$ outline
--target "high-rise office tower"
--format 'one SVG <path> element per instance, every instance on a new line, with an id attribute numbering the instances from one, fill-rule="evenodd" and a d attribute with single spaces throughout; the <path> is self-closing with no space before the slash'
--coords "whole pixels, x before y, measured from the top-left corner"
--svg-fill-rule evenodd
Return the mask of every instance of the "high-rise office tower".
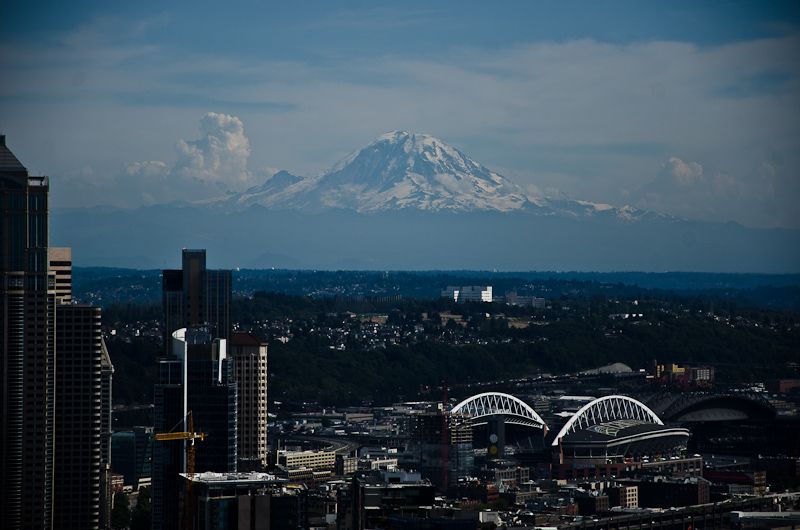
<path id="1" fill-rule="evenodd" d="M 52 521 L 55 389 L 54 327 L 55 323 L 55 283 L 48 273 L 48 202 L 49 182 L 47 177 L 29 175 L 27 170 L 7 147 L 4 135 L 0 135 L 0 333 L 0 474 L 0 510 L 3 527 L 10 529 L 23 528 L 50 529 Z"/>
<path id="2" fill-rule="evenodd" d="M 112 381 L 114 369 L 101 332 L 101 309 L 92 306 L 72 304 L 71 267 L 71 248 L 51 248 L 48 253 L 51 276 L 55 276 L 56 296 L 56 404 L 53 523 L 54 529 L 83 528 L 108 528 L 110 524 L 110 452 Z"/>
<path id="3" fill-rule="evenodd" d="M 163 442 L 155 441 L 152 448 L 152 468 L 151 489 L 152 530 L 166 530 L 178 527 L 179 522 L 178 495 L 178 473 L 185 472 L 185 442 Z M 183 379 L 184 369 L 184 359 L 173 358 L 159 361 L 159 383 L 154 386 L 154 432 L 184 431 L 185 400 Z"/>
<path id="4" fill-rule="evenodd" d="M 267 378 L 267 344 L 248 333 L 233 332 L 231 342 L 230 355 L 233 361 L 233 370 L 234 378 L 238 385 L 238 439 L 239 471 L 260 471 L 267 465 L 267 440 L 268 432 L 267 395 L 268 391 Z"/>
<path id="5" fill-rule="evenodd" d="M 53 528 L 65 530 L 75 528 L 100 529 L 100 506 L 102 462 L 102 417 L 101 407 L 103 356 L 100 308 L 82 304 L 77 305 L 59 305 L 56 310 L 57 336 L 55 449 L 56 453 L 54 487 Z"/>
<path id="6" fill-rule="evenodd" d="M 173 357 L 159 362 L 160 383 L 154 387 L 154 423 L 155 433 L 187 430 L 187 415 L 191 410 L 195 431 L 207 434 L 205 440 L 196 442 L 195 471 L 236 472 L 237 466 L 237 386 L 233 378 L 231 361 L 227 354 L 227 340 L 212 337 L 206 328 L 182 328 L 172 333 Z M 155 442 L 153 448 L 153 478 L 152 515 L 154 529 L 178 528 L 179 524 L 179 473 L 187 473 L 186 442 Z"/>
<path id="7" fill-rule="evenodd" d="M 206 268 L 206 250 L 182 249 L 182 269 L 163 270 L 162 283 L 162 290 L 164 321 L 163 335 L 165 352 L 170 355 L 172 346 L 171 336 L 174 331 L 181 328 L 206 327 L 213 337 L 229 340 L 231 331 L 230 322 L 231 270 L 211 270 Z"/>
<path id="8" fill-rule="evenodd" d="M 226 357 L 231 330 L 230 321 L 231 275 L 230 270 L 210 270 L 206 268 L 206 250 L 183 249 L 182 254 L 182 268 L 178 270 L 163 270 L 162 291 L 164 323 L 163 335 L 166 358 L 159 363 L 159 381 L 154 390 L 154 428 L 156 433 L 185 428 L 186 413 L 192 411 L 196 430 L 208 433 L 208 438 L 197 445 L 196 471 L 235 471 L 237 463 L 236 431 L 237 395 L 230 362 Z M 185 444 L 156 442 L 153 449 L 152 505 L 153 529 L 176 528 L 178 523 L 178 473 L 186 471 Z"/>
<path id="9" fill-rule="evenodd" d="M 55 277 L 55 294 L 58 303 L 68 304 L 72 302 L 72 255 L 71 248 L 67 247 L 48 247 L 48 258 L 50 273 Z"/>

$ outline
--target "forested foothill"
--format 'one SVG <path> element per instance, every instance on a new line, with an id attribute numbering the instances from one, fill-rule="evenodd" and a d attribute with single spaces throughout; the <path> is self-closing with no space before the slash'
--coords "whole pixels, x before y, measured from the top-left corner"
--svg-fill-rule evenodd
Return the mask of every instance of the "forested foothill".
<path id="1" fill-rule="evenodd" d="M 651 369 L 654 361 L 714 365 L 720 384 L 752 383 L 771 378 L 794 376 L 800 357 L 800 319 L 796 278 L 783 276 L 677 274 L 673 277 L 630 273 L 630 283 L 620 283 L 625 274 L 608 275 L 525 273 L 424 273 L 273 271 L 235 271 L 232 319 L 236 326 L 269 342 L 270 400 L 309 401 L 335 405 L 388 402 L 419 397 L 420 392 L 442 382 L 462 383 L 575 372 L 615 362 L 626 363 L 634 369 Z M 154 272 L 80 268 L 76 273 L 76 297 L 102 303 L 106 338 L 115 368 L 115 403 L 129 405 L 150 403 L 161 349 L 160 276 Z M 545 308 L 517 307 L 500 302 L 459 304 L 439 296 L 439 290 L 447 285 L 492 284 L 496 298 L 511 290 L 544 298 Z M 92 292 L 79 287 L 88 275 L 94 278 Z M 644 287 L 633 282 L 652 284 L 658 280 L 666 287 Z"/>

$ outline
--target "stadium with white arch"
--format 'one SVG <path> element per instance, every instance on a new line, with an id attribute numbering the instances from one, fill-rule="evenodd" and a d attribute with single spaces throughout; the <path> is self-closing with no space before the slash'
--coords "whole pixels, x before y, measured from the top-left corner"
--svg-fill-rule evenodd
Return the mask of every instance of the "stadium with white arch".
<path id="1" fill-rule="evenodd" d="M 644 404 L 630 397 L 619 395 L 610 395 L 593 400 L 582 407 L 563 425 L 550 444 L 557 452 L 561 461 L 583 462 L 589 464 L 607 464 L 644 459 L 653 456 L 669 456 L 685 451 L 690 432 L 684 428 L 666 426 L 660 418 Z"/>
<path id="2" fill-rule="evenodd" d="M 585 465 L 620 464 L 656 457 L 667 457 L 685 452 L 689 435 L 688 429 L 665 425 L 658 415 L 640 401 L 624 395 L 610 395 L 591 400 L 567 417 L 563 425 L 549 427 L 540 414 L 519 398 L 499 392 L 488 392 L 468 397 L 453 407 L 451 413 L 463 416 L 474 427 L 490 424 L 502 417 L 502 423 L 530 428 L 539 433 L 549 446 L 558 464 Z"/>
<path id="3" fill-rule="evenodd" d="M 450 412 L 457 414 L 462 414 L 468 417 L 470 422 L 474 426 L 486 424 L 491 417 L 500 415 L 505 417 L 505 423 L 541 429 L 546 433 L 547 427 L 544 421 L 534 409 L 518 398 L 508 394 L 496 392 L 488 392 L 469 397 L 456 405 Z"/>

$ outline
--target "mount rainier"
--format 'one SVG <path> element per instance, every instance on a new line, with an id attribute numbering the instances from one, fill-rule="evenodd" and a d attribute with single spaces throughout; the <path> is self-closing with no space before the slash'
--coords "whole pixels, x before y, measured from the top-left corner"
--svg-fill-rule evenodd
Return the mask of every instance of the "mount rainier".
<path id="1" fill-rule="evenodd" d="M 530 192 L 477 162 L 455 148 L 432 136 L 401 131 L 393 131 L 380 136 L 367 146 L 351 154 L 321 175 L 303 178 L 284 171 L 279 171 L 260 185 L 222 199 L 217 204 L 235 208 L 257 205 L 273 209 L 293 209 L 316 212 L 331 209 L 353 210 L 360 213 L 372 213 L 394 210 L 419 210 L 431 212 L 503 212 L 526 211 L 543 215 L 566 215 L 571 216 L 605 214 L 630 219 L 645 213 L 629 206 L 620 208 L 583 201 L 546 198 Z"/>
<path id="2" fill-rule="evenodd" d="M 132 209 L 91 208 L 53 211 L 53 239 L 70 246 L 85 265 L 161 268 L 174 261 L 174 254 L 179 247 L 207 248 L 217 267 L 349 269 L 460 269 L 628 271 L 797 272 L 800 268 L 800 232 L 793 230 L 747 228 L 738 224 L 693 221 L 636 209 L 561 198 L 544 197 L 530 192 L 432 136 L 398 131 L 385 134 L 318 176 L 301 177 L 282 170 L 251 189 L 195 203 L 159 204 Z"/>

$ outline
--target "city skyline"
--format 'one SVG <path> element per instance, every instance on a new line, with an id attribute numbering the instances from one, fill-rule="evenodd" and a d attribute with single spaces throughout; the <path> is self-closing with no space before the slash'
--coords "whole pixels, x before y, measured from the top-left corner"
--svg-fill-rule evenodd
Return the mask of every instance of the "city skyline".
<path id="1" fill-rule="evenodd" d="M 10 0 L 0 21 L 0 526 L 13 530 L 226 530 L 506 529 L 600 530 L 773 529 L 800 525 L 800 1 L 648 2 L 629 0 L 378 2 L 141 2 L 116 4 L 91 0 L 40 5 Z"/>

